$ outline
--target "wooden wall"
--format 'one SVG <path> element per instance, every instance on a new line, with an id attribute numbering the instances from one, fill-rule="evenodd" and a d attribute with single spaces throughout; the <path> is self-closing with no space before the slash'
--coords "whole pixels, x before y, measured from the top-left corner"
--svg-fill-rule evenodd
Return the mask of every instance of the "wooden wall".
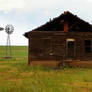
<path id="1" fill-rule="evenodd" d="M 30 36 L 29 39 L 29 63 L 30 65 L 30 62 L 35 61 L 40 61 L 38 60 L 42 61 L 40 60 L 44 61 L 48 60 L 61 61 L 63 57 L 66 60 L 68 60 L 67 56 L 67 52 L 66 39 L 75 39 L 75 47 L 74 58 L 71 59 L 76 60 L 92 60 L 92 52 L 90 53 L 85 53 L 85 45 L 84 41 L 87 39 L 91 40 L 91 50 L 92 48 L 92 33 L 90 32 L 63 32 L 53 31 L 55 32 L 51 31 L 34 31 L 36 32 L 31 32 L 29 36 Z"/>

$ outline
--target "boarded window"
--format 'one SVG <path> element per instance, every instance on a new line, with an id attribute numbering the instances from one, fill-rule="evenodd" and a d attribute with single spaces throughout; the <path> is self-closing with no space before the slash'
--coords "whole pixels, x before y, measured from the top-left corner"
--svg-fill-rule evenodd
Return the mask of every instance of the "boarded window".
<path id="1" fill-rule="evenodd" d="M 85 53 L 91 53 L 91 41 L 89 40 L 85 40 Z"/>

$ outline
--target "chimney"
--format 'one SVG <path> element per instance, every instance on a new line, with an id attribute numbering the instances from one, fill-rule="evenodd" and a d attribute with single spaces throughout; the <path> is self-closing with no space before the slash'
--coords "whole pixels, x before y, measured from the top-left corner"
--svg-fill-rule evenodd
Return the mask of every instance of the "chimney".
<path id="1" fill-rule="evenodd" d="M 68 26 L 68 22 L 66 21 L 64 21 L 64 32 L 68 32 L 69 27 Z"/>
<path id="2" fill-rule="evenodd" d="M 64 11 L 64 14 L 67 14 L 67 11 Z"/>

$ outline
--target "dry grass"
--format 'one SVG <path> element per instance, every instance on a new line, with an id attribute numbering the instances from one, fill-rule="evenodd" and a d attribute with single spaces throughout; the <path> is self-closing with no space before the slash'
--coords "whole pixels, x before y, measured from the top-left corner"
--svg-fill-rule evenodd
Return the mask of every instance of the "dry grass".
<path id="1" fill-rule="evenodd" d="M 38 66 L 28 66 L 27 63 L 27 47 L 13 47 L 14 54 L 12 59 L 8 59 L 2 58 L 0 60 L 0 92 L 92 92 L 92 68 L 75 68 L 61 67 L 61 69 L 55 69 L 46 67 Z M 1 57 L 5 55 L 5 52 L 0 52 L 0 53 L 4 53 L 2 54 L 0 54 L 0 58 Z M 44 64 L 41 62 L 33 62 L 36 63 L 42 63 L 43 66 L 46 62 Z M 57 63 L 55 60 L 54 64 L 57 65 Z M 48 66 L 49 62 L 49 60 L 47 63 Z M 3 48 L 4 47 L 0 48 L 3 49 Z M 51 64 L 52 66 L 52 61 Z"/>

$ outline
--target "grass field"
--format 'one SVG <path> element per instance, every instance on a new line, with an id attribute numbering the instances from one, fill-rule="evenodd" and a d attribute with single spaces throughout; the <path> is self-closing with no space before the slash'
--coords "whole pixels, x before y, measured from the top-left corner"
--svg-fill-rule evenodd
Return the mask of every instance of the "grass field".
<path id="1" fill-rule="evenodd" d="M 12 47 L 13 54 L 13 58 L 11 59 L 5 59 L 5 47 L 0 47 L 0 92 L 92 92 L 92 68 L 71 68 L 65 67 L 67 68 L 62 68 L 59 70 L 55 70 L 50 68 L 44 67 L 36 67 L 28 66 L 27 63 L 27 47 L 23 47 L 17 46 L 16 47 Z"/>

